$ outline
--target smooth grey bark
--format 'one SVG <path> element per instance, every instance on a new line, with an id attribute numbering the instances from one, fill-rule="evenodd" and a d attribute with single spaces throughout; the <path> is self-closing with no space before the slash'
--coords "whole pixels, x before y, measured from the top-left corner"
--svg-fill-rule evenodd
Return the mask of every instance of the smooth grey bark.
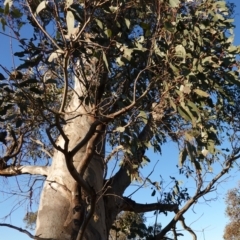
<path id="1" fill-rule="evenodd" d="M 43 238 L 50 238 L 60 240 L 64 240 L 71 239 L 72 227 L 72 209 L 71 204 L 72 194 L 74 194 L 75 181 L 67 169 L 65 156 L 62 152 L 55 150 L 53 156 L 52 164 L 45 182 L 41 196 L 36 225 L 36 236 L 39 236 Z M 104 143 L 100 136 L 99 141 L 96 145 L 98 154 L 94 154 L 86 170 L 85 170 L 83 178 L 87 183 L 97 194 L 94 214 L 86 228 L 83 239 L 87 240 L 94 239 L 107 239 L 108 232 L 106 228 L 105 219 L 105 205 L 102 197 L 103 179 L 104 167 L 103 163 Z M 74 89 L 79 94 L 74 94 L 72 99 L 70 102 L 66 112 L 71 112 L 74 114 L 67 114 L 66 118 L 69 119 L 63 129 L 66 135 L 69 139 L 69 152 L 86 136 L 93 121 L 86 113 L 86 106 L 81 105 L 79 98 L 82 89 Z M 75 154 L 73 159 L 73 163 L 76 169 L 84 156 L 86 149 L 86 145 Z M 56 145 L 63 148 L 64 144 L 64 140 L 61 135 L 56 141 Z"/>

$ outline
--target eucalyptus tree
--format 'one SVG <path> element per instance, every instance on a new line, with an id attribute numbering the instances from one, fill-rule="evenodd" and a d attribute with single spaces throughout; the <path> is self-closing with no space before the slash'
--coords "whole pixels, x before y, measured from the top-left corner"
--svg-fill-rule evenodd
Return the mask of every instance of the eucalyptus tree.
<path id="1" fill-rule="evenodd" d="M 240 200 L 239 202 L 240 195 L 239 186 L 230 190 L 229 190 L 226 196 L 226 206 L 227 204 L 226 211 L 226 215 L 229 217 L 230 221 L 225 227 L 225 229 L 223 237 L 225 240 L 229 240 L 231 239 L 236 240 L 240 239 L 240 231 L 239 233 L 240 219 L 239 213 L 240 205 Z"/>
<path id="2" fill-rule="evenodd" d="M 179 235 L 175 227 L 178 222 L 196 239 L 195 233 L 185 224 L 184 213 L 203 196 L 213 190 L 215 185 L 224 174 L 228 173 L 239 157 L 238 133 L 239 79 L 239 65 L 236 58 L 239 53 L 240 48 L 233 45 L 233 36 L 234 25 L 225 1 L 205 0 L 117 0 L 85 0 L 19 1 L 5 0 L 0 9 L 2 33 L 17 41 L 20 49 L 13 53 L 13 65 L 11 70 L 8 63 L 1 63 L 0 113 L 1 129 L 0 139 L 3 149 L 0 165 L 0 175 L 6 177 L 24 175 L 32 175 L 43 176 L 44 184 L 41 193 L 37 217 L 35 239 L 107 239 L 112 225 L 117 215 L 123 211 L 139 213 L 150 211 L 174 213 L 170 222 L 154 235 L 154 239 L 161 239 L 171 230 L 176 240 Z M 192 178 L 196 184 L 195 192 L 190 194 L 186 189 L 180 187 L 177 179 L 173 178 L 173 187 L 167 192 L 163 192 L 159 183 L 139 174 L 146 164 L 155 164 L 145 154 L 148 147 L 158 153 L 170 140 L 179 145 L 179 173 Z M 141 204 L 123 195 L 125 191 L 133 182 L 150 182 L 153 189 L 152 195 L 159 193 L 161 197 L 155 204 Z M 211 173 L 216 163 L 221 167 L 220 171 Z M 117 167 L 113 171 L 107 166 L 115 161 Z M 1 223 L 1 226 L 8 226 L 20 230 L 17 226 Z M 30 199 L 34 196 L 32 187 L 30 187 Z M 14 66 L 16 59 L 21 60 L 21 64 Z M 230 141 L 228 148 L 224 145 L 226 141 Z"/>

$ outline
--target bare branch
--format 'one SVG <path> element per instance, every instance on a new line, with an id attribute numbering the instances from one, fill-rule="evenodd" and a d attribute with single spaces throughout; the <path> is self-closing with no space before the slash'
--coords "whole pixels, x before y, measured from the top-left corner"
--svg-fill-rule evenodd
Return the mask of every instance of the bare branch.
<path id="1" fill-rule="evenodd" d="M 137 213 L 148 212 L 158 210 L 163 212 L 165 211 L 174 212 L 178 210 L 178 204 L 165 204 L 157 203 L 147 204 L 143 204 L 137 203 L 131 199 L 126 197 L 124 197 L 123 200 L 123 206 L 120 208 L 124 211 L 129 211 Z"/>
<path id="2" fill-rule="evenodd" d="M 67 153 L 65 153 L 66 163 L 68 170 L 71 175 L 78 184 L 91 196 L 94 194 L 94 191 L 87 183 L 77 171 L 73 163 L 73 159 L 71 155 Z"/>
<path id="3" fill-rule="evenodd" d="M 197 240 L 197 237 L 193 230 L 188 226 L 185 224 L 185 219 L 182 215 L 182 218 L 179 220 L 185 230 L 187 231 L 192 235 L 193 239 L 193 240 Z"/>
<path id="4" fill-rule="evenodd" d="M 93 122 L 89 129 L 89 130 L 85 136 L 82 140 L 82 141 L 77 144 L 70 152 L 69 154 L 73 157 L 85 144 L 87 144 L 90 139 L 94 134 L 98 125 L 102 124 L 103 123 L 97 120 L 94 122 Z"/>
<path id="5" fill-rule="evenodd" d="M 38 240 L 55 240 L 52 238 L 40 238 L 42 237 L 32 235 L 30 232 L 25 229 L 20 228 L 13 225 L 9 224 L 0 223 L 0 226 L 7 227 L 11 228 L 23 233 L 27 234 L 30 238 Z"/>
<path id="6" fill-rule="evenodd" d="M 14 133 L 13 134 L 13 140 L 14 140 L 13 144 L 9 147 L 5 156 L 3 157 L 2 158 L 3 161 L 6 162 L 10 159 L 16 157 L 19 153 L 21 149 L 23 142 L 23 135 L 21 135 L 18 141 L 18 144 Z"/>
<path id="7" fill-rule="evenodd" d="M 171 230 L 179 220 L 182 220 L 182 217 L 185 212 L 201 197 L 205 195 L 211 191 L 214 185 L 222 176 L 228 172 L 235 160 L 238 160 L 236 159 L 240 158 L 240 155 L 238 155 L 240 149 L 237 149 L 233 154 L 229 156 L 228 160 L 226 160 L 225 168 L 222 169 L 209 183 L 201 192 L 199 188 L 198 187 L 198 191 L 196 191 L 195 195 L 187 201 L 185 205 L 177 212 L 176 213 L 173 219 L 168 223 L 166 227 L 162 229 L 162 231 L 154 238 L 157 240 L 161 240 L 165 234 Z"/>
<path id="8" fill-rule="evenodd" d="M 43 143 L 39 140 L 38 140 L 31 138 L 29 139 L 31 140 L 37 144 L 38 144 L 43 147 L 40 149 L 45 153 L 51 158 L 53 157 L 51 153 L 46 149 L 44 143 Z"/>
<path id="9" fill-rule="evenodd" d="M 77 239 L 75 240 L 82 240 L 84 236 L 84 233 L 86 229 L 88 224 L 94 213 L 96 201 L 96 195 L 93 195 L 91 201 L 91 206 L 90 210 L 87 215 L 85 219 L 84 220 L 83 224 L 82 224 L 80 229 L 78 233 Z"/>
<path id="10" fill-rule="evenodd" d="M 35 175 L 39 175 L 46 176 L 48 175 L 49 167 L 45 166 L 10 166 L 10 167 L 3 169 L 0 170 L 0 176 L 5 176 L 7 177 L 26 174 Z"/>
<path id="11" fill-rule="evenodd" d="M 39 23 L 34 14 L 32 11 L 32 10 L 27 0 L 26 2 L 28 6 L 29 11 L 31 14 L 31 16 L 34 20 L 38 27 L 45 35 L 53 44 L 56 48 L 63 51 L 59 46 L 53 39 L 45 30 Z"/>
<path id="12" fill-rule="evenodd" d="M 66 103 L 67 98 L 68 86 L 68 73 L 69 57 L 69 53 L 67 52 L 64 57 L 63 61 L 63 65 L 64 81 L 64 91 L 63 93 L 61 106 L 59 112 L 59 113 L 64 112 L 64 110 Z"/>
<path id="13" fill-rule="evenodd" d="M 50 128 L 46 129 L 46 132 L 49 139 L 54 148 L 61 152 L 63 152 L 63 150 L 60 146 L 56 145 L 56 144 L 52 137 L 50 132 Z"/>

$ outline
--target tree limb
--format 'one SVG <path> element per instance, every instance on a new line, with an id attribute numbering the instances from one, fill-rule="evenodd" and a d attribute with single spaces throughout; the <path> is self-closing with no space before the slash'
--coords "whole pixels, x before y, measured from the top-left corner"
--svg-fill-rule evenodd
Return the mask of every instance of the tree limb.
<path id="1" fill-rule="evenodd" d="M 185 219 L 182 215 L 182 218 L 179 220 L 184 229 L 190 233 L 192 235 L 193 239 L 193 240 L 197 240 L 197 237 L 193 230 L 188 226 L 185 224 Z"/>
<path id="2" fill-rule="evenodd" d="M 7 151 L 6 155 L 0 160 L 4 160 L 2 161 L 6 162 L 10 159 L 16 157 L 19 153 L 21 149 L 23 142 L 23 135 L 20 136 L 18 140 L 18 142 L 14 133 L 12 133 L 12 136 L 14 140 L 14 143 L 11 145 Z"/>
<path id="3" fill-rule="evenodd" d="M 42 148 L 40 149 L 45 153 L 51 158 L 53 157 L 51 153 L 46 149 L 44 143 L 43 143 L 39 140 L 38 140 L 31 138 L 29 139 L 31 140 L 37 144 L 41 145 Z"/>
<path id="4" fill-rule="evenodd" d="M 122 209 L 124 211 L 129 211 L 137 213 L 147 212 L 152 211 L 158 210 L 163 212 L 164 211 L 174 212 L 178 210 L 178 204 L 165 204 L 157 203 L 147 204 L 143 204 L 137 203 L 131 199 L 126 197 L 124 197 L 124 199 Z"/>
<path id="5" fill-rule="evenodd" d="M 33 12 L 32 11 L 31 6 L 30 6 L 28 1 L 26 1 L 28 8 L 32 18 L 33 18 L 38 27 L 44 34 L 52 43 L 56 48 L 63 51 L 60 47 L 54 40 L 41 25 L 36 18 Z"/>
<path id="6" fill-rule="evenodd" d="M 0 223 L 0 226 L 7 227 L 11 228 L 23 233 L 27 234 L 30 238 L 38 240 L 55 240 L 52 238 L 40 238 L 42 237 L 32 235 L 30 232 L 25 229 L 20 228 L 10 224 Z"/>
<path id="7" fill-rule="evenodd" d="M 83 139 L 68 153 L 71 155 L 72 158 L 85 144 L 89 143 L 88 142 L 94 134 L 98 125 L 102 124 L 103 123 L 98 120 L 94 121 L 96 122 L 93 122 L 89 129 L 89 130 Z"/>
<path id="8" fill-rule="evenodd" d="M 120 196 L 122 195 L 126 188 L 130 185 L 131 181 L 131 179 L 128 173 L 127 172 L 128 168 L 125 166 L 124 166 L 119 169 L 119 170 L 109 181 L 114 193 Z M 139 141 L 140 142 L 144 142 L 148 141 L 152 138 L 153 134 L 151 127 L 152 123 L 152 117 L 150 116 L 147 123 L 138 137 Z M 141 158 L 143 157 L 143 148 L 139 148 L 138 151 L 137 155 L 139 159 L 136 159 L 137 162 L 141 162 Z"/>
<path id="9" fill-rule="evenodd" d="M 229 157 L 226 161 L 225 166 L 209 183 L 202 191 L 200 191 L 199 187 L 193 197 L 189 199 L 183 207 L 177 212 L 176 213 L 173 219 L 168 223 L 166 227 L 163 228 L 161 232 L 157 235 L 155 236 L 155 240 L 161 240 L 165 235 L 168 232 L 173 228 L 178 221 L 182 220 L 183 215 L 199 198 L 210 192 L 213 186 L 224 174 L 228 172 L 232 165 L 234 161 L 240 158 L 240 155 L 238 154 L 240 151 L 240 149 L 237 149 L 233 154 L 229 156 Z M 194 240 L 194 236 L 193 234 L 193 238 Z"/>
<path id="10" fill-rule="evenodd" d="M 49 167 L 45 166 L 10 166 L 8 167 L 0 170 L 0 176 L 4 176 L 8 177 L 13 176 L 25 174 L 35 175 L 39 175 L 46 176 L 48 175 Z"/>

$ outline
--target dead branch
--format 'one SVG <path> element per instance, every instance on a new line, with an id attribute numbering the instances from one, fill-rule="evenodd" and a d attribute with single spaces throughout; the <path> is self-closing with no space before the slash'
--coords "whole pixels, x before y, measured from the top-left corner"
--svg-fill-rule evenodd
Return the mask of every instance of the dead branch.
<path id="1" fill-rule="evenodd" d="M 10 166 L 8 167 L 0 170 L 0 176 L 10 177 L 12 176 L 23 175 L 23 174 L 38 175 L 46 176 L 48 175 L 49 167 L 45 166 Z"/>
<path id="2" fill-rule="evenodd" d="M 27 234 L 30 238 L 38 240 L 54 240 L 56 239 L 48 238 L 40 238 L 42 237 L 32 235 L 30 232 L 25 229 L 20 228 L 10 224 L 0 223 L 0 226 L 7 227 L 11 228 L 23 233 Z"/>

